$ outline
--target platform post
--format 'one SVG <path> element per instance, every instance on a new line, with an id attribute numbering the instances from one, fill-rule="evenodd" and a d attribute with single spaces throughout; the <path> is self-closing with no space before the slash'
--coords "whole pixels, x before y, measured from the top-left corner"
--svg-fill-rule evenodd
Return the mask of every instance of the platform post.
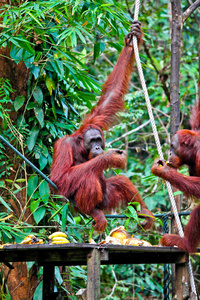
<path id="1" fill-rule="evenodd" d="M 188 256 L 186 253 L 185 255 L 180 262 L 175 264 L 175 275 L 174 290 L 174 294 L 173 299 L 176 300 L 182 300 L 189 299 L 190 294 L 189 289 L 189 280 L 187 264 L 188 264 Z"/>
<path id="2" fill-rule="evenodd" d="M 96 249 L 94 249 L 88 254 L 87 265 L 87 300 L 100 300 L 100 259 L 101 261 L 100 254 L 100 250 Z"/>
<path id="3" fill-rule="evenodd" d="M 43 300 L 53 300 L 54 287 L 54 283 L 55 267 L 52 265 L 45 265 L 47 264 L 43 265 Z"/>

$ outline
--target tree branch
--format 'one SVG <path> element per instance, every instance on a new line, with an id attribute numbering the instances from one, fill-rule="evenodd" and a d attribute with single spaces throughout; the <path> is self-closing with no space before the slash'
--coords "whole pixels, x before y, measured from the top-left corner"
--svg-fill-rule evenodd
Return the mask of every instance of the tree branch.
<path id="1" fill-rule="evenodd" d="M 186 10 L 182 15 L 182 22 L 183 24 L 186 20 L 194 11 L 195 10 L 200 6 L 200 0 L 196 0 L 190 7 L 186 9 Z"/>
<path id="2" fill-rule="evenodd" d="M 142 128 L 149 124 L 150 122 L 150 120 L 148 120 L 148 121 L 144 123 L 136 128 L 122 135 L 114 140 L 113 140 L 106 144 L 109 146 L 114 143 L 131 134 L 134 132 L 138 131 Z"/>

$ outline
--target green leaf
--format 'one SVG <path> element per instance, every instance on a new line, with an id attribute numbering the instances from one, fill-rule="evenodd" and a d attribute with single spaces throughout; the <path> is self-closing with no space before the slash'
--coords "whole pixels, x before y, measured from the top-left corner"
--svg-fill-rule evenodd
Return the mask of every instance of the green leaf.
<path id="1" fill-rule="evenodd" d="M 42 201 L 47 200 L 49 199 L 50 191 L 47 181 L 43 180 L 39 186 L 39 194 Z"/>
<path id="2" fill-rule="evenodd" d="M 33 92 L 33 96 L 35 100 L 36 100 L 38 104 L 42 104 L 43 100 L 43 93 L 40 87 L 36 86 L 36 87 Z"/>
<path id="3" fill-rule="evenodd" d="M 76 47 L 77 45 L 77 37 L 75 31 L 72 31 L 71 34 L 71 45 L 72 47 Z"/>
<path id="4" fill-rule="evenodd" d="M 35 102 L 29 102 L 26 108 L 27 108 L 27 110 L 35 109 L 34 108 L 36 104 L 35 103 Z"/>
<path id="5" fill-rule="evenodd" d="M 23 105 L 25 100 L 25 96 L 21 95 L 19 96 L 17 96 L 14 101 L 14 107 L 15 111 L 18 111 Z"/>
<path id="6" fill-rule="evenodd" d="M 3 226 L 2 230 L 5 235 L 10 239 L 12 239 L 12 237 L 8 231 L 4 229 L 4 228 Z"/>
<path id="7" fill-rule="evenodd" d="M 127 208 L 130 213 L 129 216 L 130 217 L 137 221 L 138 222 L 139 222 L 137 212 L 133 206 L 128 206 Z"/>
<path id="8" fill-rule="evenodd" d="M 34 55 L 35 55 L 35 51 L 34 50 L 30 45 L 31 43 L 29 41 L 19 37 L 20 36 L 14 36 L 16 37 L 11 37 L 10 40 L 11 42 L 20 48 L 22 48 L 28 52 Z"/>
<path id="9" fill-rule="evenodd" d="M 126 230 L 128 231 L 128 228 L 130 220 L 128 217 L 125 222 L 125 226 L 124 224 Z"/>
<path id="10" fill-rule="evenodd" d="M 31 16 L 31 18 L 33 18 L 40 27 L 43 27 L 42 23 L 31 13 L 29 12 L 31 11 L 27 11 L 27 14 Z"/>
<path id="11" fill-rule="evenodd" d="M 62 277 L 60 273 L 60 271 L 58 267 L 55 267 L 55 276 L 60 286 L 63 282 L 63 281 Z"/>
<path id="12" fill-rule="evenodd" d="M 82 239 L 81 235 L 80 234 L 76 229 L 75 231 L 72 227 L 72 231 L 74 235 L 77 239 L 79 241 L 83 240 Z M 91 230 L 92 232 L 92 229 Z"/>
<path id="13" fill-rule="evenodd" d="M 106 46 L 104 42 L 100 42 L 100 52 L 102 53 L 105 49 Z"/>
<path id="14" fill-rule="evenodd" d="M 57 210 L 55 210 L 57 211 L 53 213 L 53 210 L 52 212 L 53 214 L 52 215 L 48 220 L 48 222 L 53 219 L 54 221 L 58 221 L 56 220 L 58 215 L 63 208 L 62 206 Z M 56 207 L 55 209 L 57 209 Z"/>
<path id="15" fill-rule="evenodd" d="M 22 179 L 16 179 L 16 182 L 26 182 L 26 179 L 20 178 Z"/>
<path id="16" fill-rule="evenodd" d="M 9 212 L 12 212 L 13 211 L 4 200 L 0 195 L 0 201 L 3 206 L 7 208 Z"/>
<path id="17" fill-rule="evenodd" d="M 28 139 L 27 140 L 27 144 L 29 151 L 31 151 L 35 145 L 39 132 L 39 129 L 38 128 L 34 126 L 30 132 L 30 135 Z"/>
<path id="18" fill-rule="evenodd" d="M 38 106 L 34 108 L 35 115 L 41 126 L 42 128 L 44 124 L 44 116 L 43 109 L 40 107 Z"/>
<path id="19" fill-rule="evenodd" d="M 38 186 L 38 177 L 37 175 L 33 175 L 29 178 L 28 183 L 27 192 L 29 197 L 31 197 L 31 196 L 36 190 Z"/>
<path id="20" fill-rule="evenodd" d="M 40 166 L 40 170 L 43 170 L 47 164 L 48 160 L 47 157 L 46 157 L 42 154 L 40 154 L 39 162 Z"/>
<path id="21" fill-rule="evenodd" d="M 65 231 L 66 227 L 67 220 L 67 216 L 69 203 L 68 203 L 64 205 L 62 212 L 62 224 L 61 231 Z"/>
<path id="22" fill-rule="evenodd" d="M 65 75 L 64 74 L 63 62 L 57 59 L 56 59 L 52 62 L 51 63 L 51 64 L 53 68 L 56 72 L 57 73 L 59 74 L 61 78 Z"/>
<path id="23" fill-rule="evenodd" d="M 37 224 L 42 220 L 45 215 L 46 209 L 45 207 L 39 207 L 35 212 L 34 214 L 33 212 L 33 214 L 35 221 Z"/>
<path id="24" fill-rule="evenodd" d="M 95 62 L 98 57 L 99 57 L 100 49 L 100 43 L 98 42 L 99 43 L 95 43 L 94 46 L 94 50 L 93 61 Z"/>
<path id="25" fill-rule="evenodd" d="M 76 28 L 75 30 L 76 32 L 83 44 L 86 44 L 86 41 L 83 35 L 80 30 L 81 29 Z"/>
<path id="26" fill-rule="evenodd" d="M 182 195 L 184 193 L 180 191 L 177 191 L 173 193 L 174 196 L 178 195 Z"/>
<path id="27" fill-rule="evenodd" d="M 93 56 L 94 63 L 95 61 L 99 56 L 99 54 L 103 52 L 105 49 L 105 43 L 101 42 L 98 42 L 94 44 L 94 58 Z"/>
<path id="28" fill-rule="evenodd" d="M 52 95 L 52 93 L 55 88 L 55 82 L 48 76 L 46 76 L 45 83 L 46 81 L 46 85 L 49 91 L 50 95 Z"/>
<path id="29" fill-rule="evenodd" d="M 141 206 L 139 202 L 135 202 L 135 201 L 132 202 L 128 204 L 134 205 L 133 206 L 128 206 L 128 208 L 131 207 L 131 209 L 133 209 L 134 210 L 134 207 L 136 208 L 137 211 L 140 211 L 141 208 Z M 134 206 L 134 207 L 133 206 Z"/>
<path id="30" fill-rule="evenodd" d="M 43 288 L 43 281 L 41 281 L 39 285 L 37 287 L 34 294 L 33 299 L 34 300 L 42 300 Z"/>
<path id="31" fill-rule="evenodd" d="M 31 200 L 30 208 L 32 213 L 36 211 L 35 210 L 39 207 L 40 203 L 40 200 L 35 201 L 37 200 Z"/>
<path id="32" fill-rule="evenodd" d="M 9 179 L 5 179 L 6 182 L 13 183 L 13 180 Z"/>

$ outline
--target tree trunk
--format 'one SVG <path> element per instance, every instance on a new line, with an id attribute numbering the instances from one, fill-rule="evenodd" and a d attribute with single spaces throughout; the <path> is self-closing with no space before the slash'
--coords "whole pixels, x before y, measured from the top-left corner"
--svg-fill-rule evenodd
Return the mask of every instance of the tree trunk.
<path id="1" fill-rule="evenodd" d="M 37 269 L 35 264 L 28 273 L 27 264 L 24 262 L 13 263 L 14 269 L 10 270 L 9 268 L 2 264 L 2 269 L 4 273 L 6 280 L 9 292 L 13 300 L 23 300 L 32 299 L 33 295 L 38 284 Z M 10 56 L 10 48 L 8 47 L 5 48 L 1 47 L 0 50 L 0 78 L 8 79 L 14 91 L 10 96 L 13 102 L 17 96 L 22 95 L 27 97 L 27 87 L 29 75 L 29 71 L 25 65 L 24 62 L 20 62 L 17 64 L 13 62 Z M 21 168 L 22 161 L 17 157 L 9 147 L 4 145 L 5 149 L 4 151 L 5 155 L 12 163 L 12 168 L 13 172 L 11 172 L 9 178 L 5 176 L 0 179 L 1 180 L 9 179 L 13 181 L 19 178 L 24 178 L 24 172 Z M 0 194 L 7 202 L 11 204 L 11 207 L 18 218 L 21 217 L 22 212 L 20 206 L 23 208 L 26 207 L 26 187 L 21 192 L 15 195 L 21 204 L 19 207 L 18 202 L 13 200 L 9 193 L 4 190 Z M 9 116 L 12 121 L 16 120 L 17 116 L 17 112 L 13 110 L 9 111 Z M 31 213 L 29 208 L 27 208 L 22 219 L 26 220 Z M 3 125 L 3 121 L 0 117 L 0 134 L 4 133 Z M 9 4 L 10 1 L 6 0 L 1 0 L 0 7 L 2 7 L 5 3 Z M 33 223 L 33 218 L 29 217 L 29 223 Z M 19 183 L 19 185 L 23 186 L 23 183 Z M 9 141 L 12 143 L 14 141 Z M 9 105 L 6 107 L 9 108 Z"/>
<path id="2" fill-rule="evenodd" d="M 181 48 L 182 26 L 181 0 L 173 0 L 171 1 L 172 17 L 172 23 L 171 46 L 171 66 L 170 89 L 170 96 L 171 116 L 171 120 L 170 129 L 171 137 L 173 136 L 175 132 L 179 129 L 180 117 L 180 82 L 179 84 L 180 78 L 180 62 Z"/>

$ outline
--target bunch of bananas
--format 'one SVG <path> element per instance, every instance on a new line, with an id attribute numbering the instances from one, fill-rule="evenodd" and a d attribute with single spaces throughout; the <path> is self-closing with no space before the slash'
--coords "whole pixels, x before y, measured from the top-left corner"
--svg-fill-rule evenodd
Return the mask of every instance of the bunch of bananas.
<path id="1" fill-rule="evenodd" d="M 68 241 L 67 236 L 65 233 L 61 232 L 55 232 L 49 236 L 50 243 L 53 244 L 62 244 L 69 243 L 69 239 Z"/>
<path id="2" fill-rule="evenodd" d="M 20 244 L 43 244 L 43 240 L 36 237 L 32 234 L 31 234 L 26 237 L 25 238 Z"/>

